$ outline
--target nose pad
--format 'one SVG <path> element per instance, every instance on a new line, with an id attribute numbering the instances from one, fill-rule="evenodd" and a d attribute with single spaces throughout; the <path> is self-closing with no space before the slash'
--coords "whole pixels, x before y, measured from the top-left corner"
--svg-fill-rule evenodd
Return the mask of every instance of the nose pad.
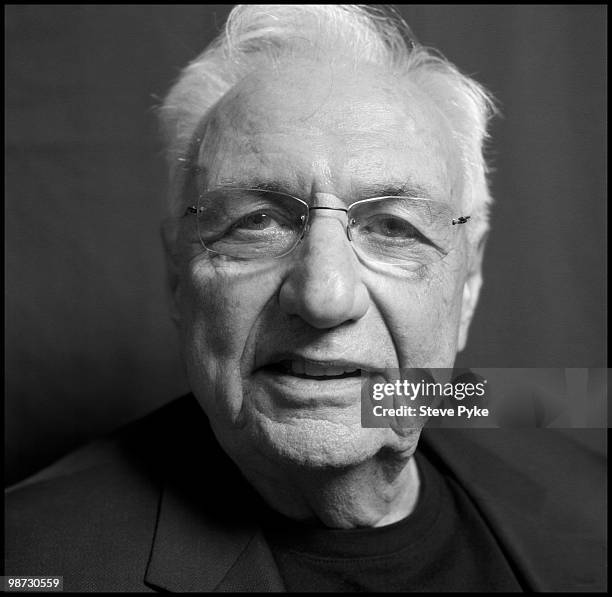
<path id="1" fill-rule="evenodd" d="M 353 247 L 354 248 L 353 244 L 353 240 L 351 234 L 350 224 L 350 220 L 347 220 L 346 231 L 347 238 Z"/>

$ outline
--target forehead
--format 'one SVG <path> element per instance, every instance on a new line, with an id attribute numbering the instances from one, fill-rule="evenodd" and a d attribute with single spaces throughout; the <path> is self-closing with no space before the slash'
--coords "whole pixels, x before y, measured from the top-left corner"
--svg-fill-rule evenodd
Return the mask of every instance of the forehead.
<path id="1" fill-rule="evenodd" d="M 255 180 L 279 183 L 296 193 L 308 194 L 320 190 L 342 196 L 368 186 L 396 184 L 409 184 L 428 190 L 433 199 L 450 201 L 457 182 L 457 162 L 451 136 L 444 120 L 426 94 L 410 83 L 368 67 L 357 70 L 350 64 L 325 65 L 303 62 L 294 62 L 270 71 L 257 71 L 238 84 L 215 108 L 210 116 L 200 158 L 207 174 L 207 186 L 211 188 L 227 184 L 244 186 Z"/>

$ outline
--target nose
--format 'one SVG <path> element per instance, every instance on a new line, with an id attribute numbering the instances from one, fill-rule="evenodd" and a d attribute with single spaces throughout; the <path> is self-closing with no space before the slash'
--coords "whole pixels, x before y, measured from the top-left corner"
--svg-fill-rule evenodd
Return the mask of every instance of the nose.
<path id="1" fill-rule="evenodd" d="M 293 266 L 281 286 L 279 297 L 280 306 L 286 313 L 297 315 L 313 327 L 320 329 L 333 328 L 346 322 L 358 320 L 366 313 L 369 301 L 367 290 L 359 275 L 359 265 L 346 234 L 346 213 L 339 211 L 317 211 L 311 212 L 311 223 L 301 244 L 293 258 Z"/>

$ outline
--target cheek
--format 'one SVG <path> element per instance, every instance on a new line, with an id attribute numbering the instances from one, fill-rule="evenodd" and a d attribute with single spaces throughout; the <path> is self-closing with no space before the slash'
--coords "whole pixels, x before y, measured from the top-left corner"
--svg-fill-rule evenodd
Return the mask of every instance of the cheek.
<path id="1" fill-rule="evenodd" d="M 243 387 L 241 367 L 253 336 L 253 331 L 257 329 L 266 305 L 275 294 L 275 281 L 272 276 L 252 273 L 244 274 L 235 263 L 230 265 L 217 265 L 207 258 L 193 260 L 182 269 L 178 298 L 180 317 L 181 346 L 191 389 L 213 421 L 224 421 L 232 426 L 237 425 L 242 406 Z"/>
<path id="2" fill-rule="evenodd" d="M 420 279 L 400 280 L 389 280 L 384 292 L 379 291 L 376 295 L 378 305 L 396 351 L 399 367 L 404 368 L 422 367 L 443 368 L 451 367 L 455 357 L 461 309 L 462 286 L 460 282 L 463 269 L 459 264 L 441 264 Z"/>
<path id="3" fill-rule="evenodd" d="M 218 264 L 207 258 L 193 261 L 183 270 L 180 298 L 181 319 L 185 339 L 200 347 L 205 346 L 209 357 L 225 360 L 239 360 L 243 354 L 248 337 L 275 290 L 275 281 L 253 272 L 245 274 L 236 263 L 221 262 Z"/>

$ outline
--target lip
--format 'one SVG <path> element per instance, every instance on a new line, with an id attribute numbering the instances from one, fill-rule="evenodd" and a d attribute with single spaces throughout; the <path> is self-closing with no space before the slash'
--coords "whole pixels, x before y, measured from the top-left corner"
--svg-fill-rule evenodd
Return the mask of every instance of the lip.
<path id="1" fill-rule="evenodd" d="M 252 379 L 259 386 L 265 390 L 267 394 L 273 396 L 279 405 L 290 408 L 319 408 L 327 406 L 351 406 L 359 403 L 361 395 L 362 375 L 357 376 L 321 379 L 314 377 L 301 377 L 263 367 L 255 372 Z"/>
<path id="2" fill-rule="evenodd" d="M 317 351 L 286 350 L 276 351 L 261 355 L 256 360 L 256 368 L 260 368 L 270 364 L 285 360 L 298 360 L 307 361 L 314 364 L 335 364 L 339 366 L 352 366 L 367 369 L 372 369 L 377 367 L 369 356 L 361 355 L 348 359 L 344 356 L 336 356 Z"/>
<path id="3" fill-rule="evenodd" d="M 312 407 L 353 405 L 359 402 L 361 394 L 362 375 L 374 367 L 363 360 L 349 360 L 342 358 L 313 358 L 294 353 L 285 352 L 272 355 L 253 371 L 253 377 L 257 384 L 265 387 L 282 403 L 288 406 Z"/>
<path id="4" fill-rule="evenodd" d="M 308 356 L 292 352 L 280 352 L 271 355 L 258 363 L 254 369 L 254 373 L 264 369 L 269 369 L 273 367 L 284 369 L 290 373 L 312 377 L 335 376 L 356 371 L 363 372 L 369 372 L 378 368 L 368 359 L 351 359 L 327 357 L 321 358 L 314 356 Z"/>

